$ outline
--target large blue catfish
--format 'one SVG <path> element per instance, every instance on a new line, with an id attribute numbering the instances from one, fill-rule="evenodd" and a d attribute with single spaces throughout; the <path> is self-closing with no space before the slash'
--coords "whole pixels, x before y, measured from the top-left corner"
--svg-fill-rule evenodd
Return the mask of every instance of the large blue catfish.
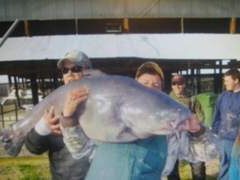
<path id="1" fill-rule="evenodd" d="M 21 147 L 27 134 L 41 118 L 46 110 L 53 106 L 54 106 L 56 115 L 60 116 L 63 108 L 64 103 L 67 93 L 82 86 L 89 88 L 89 96 L 85 104 L 78 107 L 77 111 L 79 124 L 84 133 L 88 137 L 84 137 L 80 141 L 84 142 L 88 141 L 88 138 L 96 140 L 119 143 L 122 142 L 128 142 L 149 137 L 153 135 L 171 134 L 176 131 L 178 126 L 191 116 L 191 112 L 186 108 L 175 101 L 165 94 L 145 87 L 140 84 L 132 78 L 122 76 L 102 75 L 86 77 L 79 81 L 74 81 L 55 90 L 28 113 L 24 119 L 20 120 L 10 128 L 3 131 L 1 135 L 1 138 L 5 145 L 5 148 L 10 155 L 17 155 L 21 149 Z"/>

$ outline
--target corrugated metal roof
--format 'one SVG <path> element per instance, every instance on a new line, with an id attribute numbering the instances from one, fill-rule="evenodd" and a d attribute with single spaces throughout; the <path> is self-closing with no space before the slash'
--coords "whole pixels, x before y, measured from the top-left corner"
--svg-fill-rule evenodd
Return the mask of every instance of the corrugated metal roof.
<path id="1" fill-rule="evenodd" d="M 145 18 L 168 17 L 214 17 L 212 18 L 221 17 L 240 17 L 240 2 L 237 0 L 170 0 L 101 0 L 93 0 L 89 1 L 85 0 L 42 0 L 38 1 L 30 0 L 2 0 L 0 3 L 0 21 L 5 21 L 14 20 L 18 18 L 22 20 L 65 19 L 73 19 L 77 18 L 82 19 L 94 19 L 117 18 Z"/>
<path id="2" fill-rule="evenodd" d="M 78 35 L 56 36 L 21 37 L 17 38 L 9 38 L 0 49 L 0 61 L 29 60 L 60 59 L 68 50 L 77 49 L 84 51 L 91 58 L 115 58 L 119 57 L 121 58 L 128 57 L 160 59 L 236 59 L 240 59 L 240 35 L 228 34 L 119 34 L 121 35 L 112 34 L 110 35 Z"/>

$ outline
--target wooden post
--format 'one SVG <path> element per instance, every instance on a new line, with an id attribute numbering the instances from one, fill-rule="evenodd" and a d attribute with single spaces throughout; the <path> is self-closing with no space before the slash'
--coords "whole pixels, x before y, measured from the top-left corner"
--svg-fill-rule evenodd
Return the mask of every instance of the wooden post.
<path id="1" fill-rule="evenodd" d="M 125 32 L 129 32 L 130 31 L 129 26 L 129 22 L 128 18 L 124 18 L 123 21 L 123 31 Z"/>
<path id="2" fill-rule="evenodd" d="M 236 33 L 236 31 L 237 23 L 236 18 L 232 17 L 230 21 L 229 32 L 232 34 Z"/>
<path id="3" fill-rule="evenodd" d="M 181 32 L 182 33 L 184 33 L 184 19 L 185 18 L 181 17 L 181 23 L 180 24 L 181 28 L 180 26 Z"/>
<path id="4" fill-rule="evenodd" d="M 79 30 L 78 29 L 78 19 L 75 19 L 75 34 L 78 34 Z"/>
<path id="5" fill-rule="evenodd" d="M 28 21 L 26 19 L 24 22 L 24 31 L 26 36 L 30 36 L 29 25 Z"/>

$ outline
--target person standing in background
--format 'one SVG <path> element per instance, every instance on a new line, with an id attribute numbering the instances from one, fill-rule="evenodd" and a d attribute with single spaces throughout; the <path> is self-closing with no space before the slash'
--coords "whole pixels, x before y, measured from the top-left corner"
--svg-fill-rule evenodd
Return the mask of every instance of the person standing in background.
<path id="1" fill-rule="evenodd" d="M 220 143 L 219 147 L 220 151 L 220 172 L 218 178 L 222 180 L 229 180 L 229 169 L 231 162 L 232 148 L 238 134 L 240 123 L 240 74 L 239 70 L 235 69 L 230 69 L 225 73 L 223 78 L 226 91 L 222 92 L 218 99 L 216 104 L 213 123 L 212 128 L 213 133 L 217 134 L 220 138 Z"/>
<path id="2" fill-rule="evenodd" d="M 185 78 L 181 75 L 177 74 L 173 76 L 171 80 L 171 87 L 172 91 L 170 93 L 170 97 L 172 98 L 181 104 L 189 108 L 193 113 L 199 112 L 196 114 L 202 114 L 201 111 L 200 107 L 196 105 L 196 102 L 194 102 L 193 98 L 192 98 L 187 94 L 186 89 L 186 83 Z M 203 180 L 206 178 L 205 163 L 203 162 L 200 162 L 196 163 L 190 163 L 191 168 L 192 172 L 192 176 L 193 180 Z M 179 161 L 177 160 L 173 170 L 169 176 L 168 177 L 169 180 L 178 180 L 180 179 L 179 170 Z"/>

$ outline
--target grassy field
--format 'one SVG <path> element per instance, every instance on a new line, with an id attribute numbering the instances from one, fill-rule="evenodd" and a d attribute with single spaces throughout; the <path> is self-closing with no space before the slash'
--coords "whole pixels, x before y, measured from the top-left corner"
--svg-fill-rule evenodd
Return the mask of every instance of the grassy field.
<path id="1" fill-rule="evenodd" d="M 51 179 L 50 177 L 48 160 L 46 156 L 38 156 L 36 157 L 28 157 L 6 158 L 0 158 L 0 179 L 3 180 L 47 180 Z M 218 163 L 217 161 L 213 161 L 207 164 L 207 180 L 215 180 L 216 178 L 216 174 L 218 171 Z M 189 164 L 183 163 L 180 168 L 180 174 L 182 178 L 182 180 L 191 180 L 191 172 Z"/>
<path id="2" fill-rule="evenodd" d="M 28 157 L 8 158 L 0 158 L 0 179 L 3 180 L 46 180 L 50 179 L 49 166 L 47 157 L 43 156 L 39 156 L 41 157 Z"/>

